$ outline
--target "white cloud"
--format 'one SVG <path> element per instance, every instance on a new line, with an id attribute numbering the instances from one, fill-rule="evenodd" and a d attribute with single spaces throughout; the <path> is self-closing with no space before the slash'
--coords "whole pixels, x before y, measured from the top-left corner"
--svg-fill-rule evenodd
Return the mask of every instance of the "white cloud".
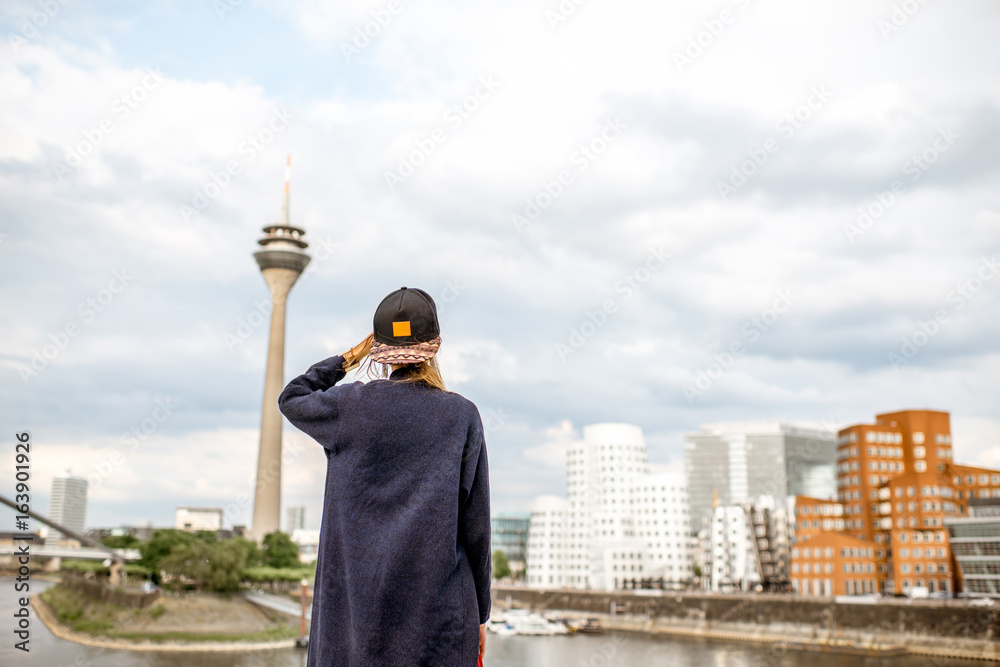
<path id="1" fill-rule="evenodd" d="M 545 429 L 545 442 L 539 445 L 525 449 L 523 453 L 524 459 L 560 469 L 565 469 L 567 452 L 570 445 L 579 438 L 578 432 L 573 427 L 570 421 L 564 420 L 555 425 Z"/>

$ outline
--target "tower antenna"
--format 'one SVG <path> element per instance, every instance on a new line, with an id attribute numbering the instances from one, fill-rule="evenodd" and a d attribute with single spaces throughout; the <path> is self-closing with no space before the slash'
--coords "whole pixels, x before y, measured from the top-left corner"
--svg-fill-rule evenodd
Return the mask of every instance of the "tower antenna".
<path id="1" fill-rule="evenodd" d="M 283 199 L 281 225 L 288 225 L 290 221 L 290 186 L 291 164 L 291 154 L 289 153 L 286 160 L 285 179 Z"/>

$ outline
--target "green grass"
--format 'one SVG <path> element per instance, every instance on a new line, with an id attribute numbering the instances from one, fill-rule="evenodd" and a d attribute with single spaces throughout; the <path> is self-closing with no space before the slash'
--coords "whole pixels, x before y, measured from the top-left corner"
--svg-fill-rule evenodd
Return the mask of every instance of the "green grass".
<path id="1" fill-rule="evenodd" d="M 170 632 L 162 633 L 117 633 L 113 636 L 135 641 L 146 640 L 157 642 L 172 641 L 205 642 L 248 641 L 270 642 L 296 638 L 299 636 L 299 629 L 283 625 L 280 627 L 265 631 L 253 633 L 230 634 L 212 633 Z"/>
<path id="2" fill-rule="evenodd" d="M 244 575 L 244 580 L 254 583 L 263 583 L 273 581 L 298 581 L 305 579 L 312 581 L 315 576 L 315 570 L 314 566 L 307 566 L 302 568 L 282 568 L 260 567 L 248 568 Z"/>
<path id="3" fill-rule="evenodd" d="M 81 593 L 60 585 L 48 589 L 41 594 L 41 599 L 52 607 L 60 624 L 67 625 L 75 631 L 90 634 L 105 634 L 113 630 L 117 614 L 123 610 L 120 606 L 92 599 Z"/>
<path id="4" fill-rule="evenodd" d="M 41 599 L 52 607 L 59 623 L 77 632 L 110 638 L 121 638 L 135 641 L 146 640 L 157 642 L 174 641 L 201 642 L 251 641 L 262 642 L 278 641 L 298 637 L 298 627 L 288 627 L 283 620 L 278 627 L 259 632 L 226 634 L 221 633 L 171 632 L 118 632 L 116 620 L 126 614 L 131 613 L 148 616 L 155 621 L 167 611 L 161 603 L 144 610 L 129 610 L 114 604 L 93 599 L 81 593 L 57 584 L 40 594 Z"/>

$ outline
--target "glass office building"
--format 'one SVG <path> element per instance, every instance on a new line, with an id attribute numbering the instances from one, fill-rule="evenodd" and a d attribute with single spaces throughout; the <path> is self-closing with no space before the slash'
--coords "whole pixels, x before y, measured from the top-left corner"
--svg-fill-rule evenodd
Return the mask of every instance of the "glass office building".
<path id="1" fill-rule="evenodd" d="M 785 497 L 799 495 L 831 499 L 836 497 L 836 433 L 829 431 L 776 422 L 704 424 L 699 432 L 684 434 L 684 455 L 692 530 L 696 531 L 705 526 L 711 517 L 713 507 L 746 503 L 759 496 Z"/>
<path id="2" fill-rule="evenodd" d="M 981 596 L 1000 597 L 1000 499 L 969 500 L 969 516 L 944 518 L 944 523 L 948 530 L 952 551 L 961 576 L 963 592 L 971 596 Z"/>

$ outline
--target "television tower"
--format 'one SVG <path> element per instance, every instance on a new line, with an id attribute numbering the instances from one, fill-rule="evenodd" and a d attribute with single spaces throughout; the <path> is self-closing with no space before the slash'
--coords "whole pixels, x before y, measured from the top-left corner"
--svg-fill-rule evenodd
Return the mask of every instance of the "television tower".
<path id="1" fill-rule="evenodd" d="M 285 318 L 287 295 L 312 258 L 305 251 L 309 244 L 303 240 L 304 230 L 290 225 L 289 216 L 291 155 L 288 155 L 281 221 L 263 228 L 264 236 L 258 242 L 261 247 L 254 255 L 271 293 L 272 305 L 268 353 L 261 420 L 260 440 L 253 519 L 251 534 L 259 544 L 265 535 L 280 530 L 282 419 L 276 401 L 283 387 Z"/>

